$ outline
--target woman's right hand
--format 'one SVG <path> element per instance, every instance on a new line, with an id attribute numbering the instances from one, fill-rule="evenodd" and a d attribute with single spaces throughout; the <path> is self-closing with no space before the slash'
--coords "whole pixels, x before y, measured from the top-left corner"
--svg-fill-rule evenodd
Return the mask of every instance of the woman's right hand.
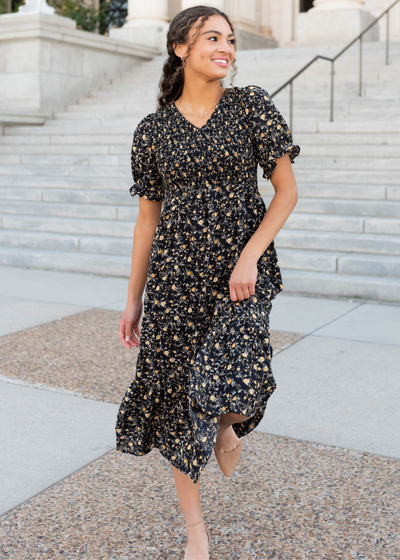
<path id="1" fill-rule="evenodd" d="M 142 312 L 143 304 L 141 299 L 140 302 L 127 305 L 119 323 L 119 336 L 120 340 L 126 348 L 138 347 L 140 336 L 139 323 Z M 134 335 L 136 335 L 136 339 Z"/>

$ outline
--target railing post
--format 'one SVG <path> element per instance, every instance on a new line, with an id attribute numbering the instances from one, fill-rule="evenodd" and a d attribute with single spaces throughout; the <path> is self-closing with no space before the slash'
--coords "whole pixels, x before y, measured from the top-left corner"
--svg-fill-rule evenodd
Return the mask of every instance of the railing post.
<path id="1" fill-rule="evenodd" d="M 386 14 L 386 65 L 389 65 L 389 45 L 390 23 L 389 17 L 390 11 L 394 6 L 399 4 L 400 0 L 395 0 L 392 5 L 377 18 L 358 36 L 352 41 L 337 55 L 332 59 L 325 56 L 318 55 L 310 62 L 298 72 L 289 80 L 284 83 L 271 97 L 278 93 L 283 89 L 290 85 L 290 129 L 293 130 L 293 81 L 318 59 L 321 58 L 331 61 L 331 89 L 330 112 L 330 122 L 333 122 L 334 118 L 334 61 L 359 39 L 360 40 L 359 51 L 359 96 L 362 96 L 362 58 L 363 38 L 364 34 Z"/>
<path id="2" fill-rule="evenodd" d="M 362 96 L 362 44 L 363 46 L 362 39 L 362 34 L 359 39 L 360 43 L 358 44 L 360 45 L 359 52 L 359 96 Z"/>
<path id="3" fill-rule="evenodd" d="M 386 25 L 386 65 L 390 64 L 389 63 L 389 10 L 385 13 L 387 14 Z"/>
<path id="4" fill-rule="evenodd" d="M 334 60 L 332 60 L 331 63 L 331 105 L 330 118 L 330 122 L 333 122 L 333 105 L 334 85 Z"/>
<path id="5" fill-rule="evenodd" d="M 290 129 L 293 133 L 293 80 L 291 80 L 290 85 Z"/>

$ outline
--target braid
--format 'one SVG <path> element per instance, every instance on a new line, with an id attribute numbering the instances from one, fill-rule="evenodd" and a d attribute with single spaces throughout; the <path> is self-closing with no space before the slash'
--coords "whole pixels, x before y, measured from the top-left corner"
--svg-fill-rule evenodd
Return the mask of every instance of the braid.
<path id="1" fill-rule="evenodd" d="M 225 18 L 234 33 L 234 29 L 227 15 L 216 8 L 205 6 L 196 6 L 182 11 L 175 16 L 170 25 L 167 35 L 167 47 L 168 57 L 163 65 L 162 76 L 159 83 L 159 88 L 160 92 L 157 98 L 158 102 L 157 110 L 179 98 L 182 92 L 184 83 L 184 68 L 191 49 L 195 43 L 201 29 L 204 25 L 206 20 L 213 15 L 220 15 Z M 196 31 L 188 48 L 186 57 L 182 60 L 175 54 L 173 44 L 185 44 L 188 39 L 190 30 L 200 16 L 202 21 L 196 26 Z M 235 64 L 236 57 L 232 64 L 234 72 L 231 79 L 231 85 L 237 73 L 237 68 Z"/>

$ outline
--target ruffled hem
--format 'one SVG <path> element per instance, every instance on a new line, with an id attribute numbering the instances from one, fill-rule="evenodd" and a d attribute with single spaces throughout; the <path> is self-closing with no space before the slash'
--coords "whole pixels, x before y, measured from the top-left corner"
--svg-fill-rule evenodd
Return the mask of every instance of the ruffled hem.
<path id="1" fill-rule="evenodd" d="M 263 178 L 269 180 L 272 174 L 276 167 L 277 163 L 275 160 L 281 158 L 287 153 L 289 153 L 291 162 L 293 164 L 295 163 L 294 159 L 299 155 L 300 151 L 300 146 L 293 143 L 290 143 L 278 148 L 269 155 L 268 158 L 267 164 L 263 166 Z"/>
<path id="2" fill-rule="evenodd" d="M 129 191 L 132 197 L 137 195 L 145 199 L 155 201 L 164 201 L 164 195 L 156 192 L 158 191 L 151 192 L 146 184 L 142 186 L 138 183 L 134 183 L 130 188 Z"/>

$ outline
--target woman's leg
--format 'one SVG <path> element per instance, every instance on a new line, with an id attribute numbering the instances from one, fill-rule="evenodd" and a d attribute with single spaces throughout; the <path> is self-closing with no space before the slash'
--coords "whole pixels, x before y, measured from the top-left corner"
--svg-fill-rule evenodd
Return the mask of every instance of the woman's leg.
<path id="1" fill-rule="evenodd" d="M 232 425 L 236 423 L 240 423 L 248 419 L 249 417 L 240 414 L 232 413 L 229 413 L 220 415 L 220 420 L 219 429 L 217 437 L 216 446 L 219 451 L 229 451 L 233 449 L 237 446 L 240 441 L 240 439 L 236 434 L 233 429 Z"/>
<path id="2" fill-rule="evenodd" d="M 175 467 L 171 465 L 173 473 L 179 502 L 187 525 L 194 523 L 202 519 L 200 496 L 200 480 L 195 484 L 189 476 L 181 472 Z M 187 528 L 188 542 L 186 557 L 191 560 L 209 560 L 208 549 L 208 538 L 204 524 L 197 525 L 199 526 Z"/>

